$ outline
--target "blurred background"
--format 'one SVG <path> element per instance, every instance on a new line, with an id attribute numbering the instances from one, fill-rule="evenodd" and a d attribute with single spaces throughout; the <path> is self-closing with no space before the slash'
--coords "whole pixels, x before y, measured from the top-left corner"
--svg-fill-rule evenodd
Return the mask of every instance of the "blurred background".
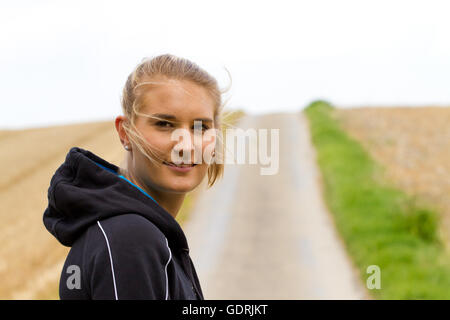
<path id="1" fill-rule="evenodd" d="M 449 4 L 445 1 L 319 1 L 84 1 L 17 1 L 0 4 L 0 80 L 2 112 L 0 119 L 0 299 L 58 299 L 58 281 L 68 249 L 57 242 L 43 227 L 42 215 L 47 205 L 47 191 L 52 175 L 72 146 L 86 148 L 118 166 L 124 155 L 112 119 L 121 113 L 120 95 L 127 76 L 142 58 L 169 52 L 192 60 L 214 75 L 222 88 L 231 87 L 224 95 L 229 124 L 245 128 L 280 129 L 280 170 L 276 176 L 260 176 L 254 165 L 227 167 L 223 181 L 212 189 L 200 188 L 188 196 L 179 219 L 187 234 L 207 298 L 319 299 L 323 298 L 376 299 L 449 298 L 450 190 L 450 37 Z M 382 288 L 370 289 L 366 282 L 370 265 L 380 266 Z M 274 279 L 270 291 L 260 285 L 261 279 Z M 272 274 L 284 274 L 283 282 Z"/>

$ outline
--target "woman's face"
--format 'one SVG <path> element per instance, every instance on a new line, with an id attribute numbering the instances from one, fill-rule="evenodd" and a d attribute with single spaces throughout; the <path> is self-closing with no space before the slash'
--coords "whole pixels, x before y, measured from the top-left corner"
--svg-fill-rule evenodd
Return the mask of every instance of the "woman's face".
<path id="1" fill-rule="evenodd" d="M 157 191 L 183 193 L 190 191 L 200 184 L 207 172 L 208 165 L 203 158 L 205 151 L 211 153 L 216 140 L 203 133 L 209 129 L 214 129 L 214 103 L 206 89 L 190 81 L 182 80 L 163 80 L 161 84 L 141 87 L 144 91 L 142 105 L 140 112 L 150 116 L 156 116 L 167 120 L 137 116 L 135 126 L 142 135 L 149 146 L 157 154 L 157 163 L 155 163 L 142 154 L 136 146 L 132 144 L 132 157 L 134 176 L 139 182 Z M 182 156 L 185 160 L 190 156 L 189 164 L 198 163 L 186 171 L 179 170 L 168 164 L 179 161 Z M 201 123 L 196 122 L 196 136 L 194 140 L 194 120 L 202 119 Z M 177 154 L 180 158 L 176 158 L 173 154 Z M 198 158 L 199 154 L 201 158 L 199 162 Z"/>

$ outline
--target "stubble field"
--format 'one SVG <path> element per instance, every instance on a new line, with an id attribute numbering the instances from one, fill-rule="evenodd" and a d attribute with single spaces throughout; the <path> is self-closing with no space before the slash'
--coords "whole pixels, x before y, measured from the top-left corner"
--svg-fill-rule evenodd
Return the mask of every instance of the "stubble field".
<path id="1" fill-rule="evenodd" d="M 90 150 L 113 163 L 119 164 L 124 155 L 112 121 L 70 125 L 14 131 L 0 131 L 0 163 L 1 167 L 0 184 L 0 256 L 0 299 L 58 299 L 57 288 L 63 263 L 69 248 L 62 246 L 45 228 L 42 221 L 43 212 L 47 206 L 47 192 L 51 177 L 64 160 L 67 153 L 71 147 L 76 146 Z"/>

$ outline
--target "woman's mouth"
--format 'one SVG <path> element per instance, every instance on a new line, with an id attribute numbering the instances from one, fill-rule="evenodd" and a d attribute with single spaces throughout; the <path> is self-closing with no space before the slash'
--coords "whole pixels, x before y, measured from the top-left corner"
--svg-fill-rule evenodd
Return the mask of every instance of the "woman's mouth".
<path id="1" fill-rule="evenodd" d="M 171 162 L 163 161 L 163 164 L 167 165 L 170 168 L 176 171 L 182 172 L 186 172 L 191 170 L 191 169 L 197 165 L 198 164 L 180 164 L 178 165 Z"/>

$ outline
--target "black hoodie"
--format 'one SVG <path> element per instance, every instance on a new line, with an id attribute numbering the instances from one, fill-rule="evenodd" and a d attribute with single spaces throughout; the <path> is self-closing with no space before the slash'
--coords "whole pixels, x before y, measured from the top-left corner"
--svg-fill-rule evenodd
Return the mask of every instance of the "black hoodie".
<path id="1" fill-rule="evenodd" d="M 56 171 L 51 180 L 48 195 L 49 204 L 43 215 L 43 222 L 48 231 L 57 238 L 60 243 L 71 248 L 66 260 L 61 274 L 59 292 L 61 299 L 196 299 L 202 300 L 203 296 L 197 275 L 190 257 L 186 238 L 178 222 L 147 193 L 118 173 L 118 167 L 102 159 L 89 151 L 74 146 L 68 153 L 64 162 Z"/>

